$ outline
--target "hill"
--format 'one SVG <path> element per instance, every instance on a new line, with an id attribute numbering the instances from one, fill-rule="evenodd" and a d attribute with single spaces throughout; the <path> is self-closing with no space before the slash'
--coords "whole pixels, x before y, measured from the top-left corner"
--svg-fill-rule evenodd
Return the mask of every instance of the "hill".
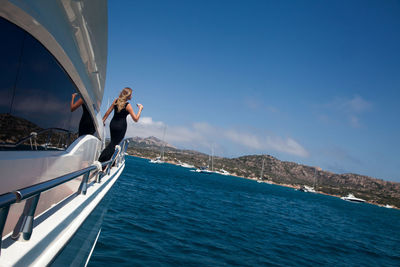
<path id="1" fill-rule="evenodd" d="M 248 155 L 235 158 L 214 157 L 214 170 L 225 169 L 233 175 L 248 178 L 255 179 L 259 177 L 261 169 L 263 156 L 265 159 L 265 167 L 262 179 L 270 181 L 277 184 L 291 186 L 297 188 L 303 185 L 307 185 L 312 186 L 316 179 L 316 190 L 321 193 L 338 196 L 344 196 L 351 193 L 372 203 L 382 205 L 389 204 L 400 208 L 400 183 L 384 181 L 384 180 L 357 174 L 350 173 L 342 174 L 337 174 L 314 167 L 290 162 L 282 161 L 270 155 Z M 165 155 L 165 161 L 176 164 L 181 161 L 198 167 L 209 165 L 209 155 L 191 150 L 181 150 L 165 143 Z M 164 143 L 160 140 L 154 137 L 147 138 L 135 138 L 130 143 L 127 151 L 130 155 L 147 158 L 154 158 L 160 155 L 161 147 Z"/>

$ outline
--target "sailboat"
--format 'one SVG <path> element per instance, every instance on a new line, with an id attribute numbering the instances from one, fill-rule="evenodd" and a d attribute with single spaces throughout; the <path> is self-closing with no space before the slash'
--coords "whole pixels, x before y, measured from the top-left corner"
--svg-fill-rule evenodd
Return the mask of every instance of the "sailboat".
<path id="1" fill-rule="evenodd" d="M 316 182 L 317 174 L 317 170 L 321 170 L 321 168 L 317 167 L 315 167 L 314 172 L 314 180 L 312 188 L 311 186 L 304 185 L 299 188 L 299 191 L 305 192 L 316 193 Z"/>
<path id="2" fill-rule="evenodd" d="M 264 167 L 265 159 L 263 155 L 263 157 L 261 171 L 260 176 L 257 180 L 257 183 L 262 183 L 263 181 L 262 182 L 264 175 Z"/>
<path id="3" fill-rule="evenodd" d="M 210 174 L 214 172 L 213 169 L 213 162 L 214 154 L 213 145 L 212 148 L 211 155 L 209 155 L 209 162 L 207 167 L 201 167 L 195 171 L 197 172 L 205 174 Z M 211 161 L 211 170 L 209 169 L 210 163 Z"/>
<path id="4" fill-rule="evenodd" d="M 165 143 L 164 139 L 165 140 L 166 127 L 165 125 L 163 133 L 162 144 L 160 152 L 160 156 L 156 157 L 158 158 L 152 159 L 151 158 L 150 163 L 154 163 L 159 164 L 164 163 L 164 155 L 165 147 Z"/>

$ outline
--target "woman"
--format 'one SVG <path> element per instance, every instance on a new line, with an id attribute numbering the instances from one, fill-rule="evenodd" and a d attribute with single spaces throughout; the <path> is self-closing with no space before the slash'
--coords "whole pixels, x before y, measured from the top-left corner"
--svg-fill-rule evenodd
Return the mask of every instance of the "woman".
<path id="1" fill-rule="evenodd" d="M 75 97 L 79 94 L 75 93 L 74 93 L 71 100 L 70 107 L 71 112 L 75 111 L 78 107 L 82 106 L 83 111 L 82 114 L 79 125 L 78 136 L 80 136 L 88 134 L 93 135 L 95 132 L 95 127 L 93 123 L 92 119 L 83 101 L 82 97 L 78 100 L 75 103 Z"/>
<path id="2" fill-rule="evenodd" d="M 138 122 L 144 105 L 137 104 L 139 110 L 137 114 L 134 113 L 132 106 L 127 101 L 131 99 L 132 93 L 132 89 L 126 86 L 121 92 L 118 98 L 114 100 L 114 101 L 105 114 L 103 118 L 103 125 L 110 114 L 114 109 L 114 115 L 111 121 L 110 126 L 111 141 L 101 154 L 99 158 L 99 162 L 104 162 L 110 160 L 115 150 L 115 146 L 121 142 L 125 135 L 127 128 L 127 123 L 126 118 L 129 113 L 135 122 Z"/>

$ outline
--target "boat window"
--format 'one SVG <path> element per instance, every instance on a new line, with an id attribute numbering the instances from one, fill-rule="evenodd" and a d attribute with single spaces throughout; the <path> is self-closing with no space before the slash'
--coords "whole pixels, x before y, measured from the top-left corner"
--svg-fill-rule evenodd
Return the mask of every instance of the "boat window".
<path id="1" fill-rule="evenodd" d="M 70 109 L 71 95 L 77 91 L 72 81 L 57 61 L 45 47 L 29 34 L 20 28 L 4 19 L 0 18 L 0 26 L 2 38 L 0 45 L 1 60 L 0 91 L 0 149 L 23 150 L 62 150 L 68 147 L 78 136 L 78 128 L 83 108 L 78 108 L 72 113 Z"/>

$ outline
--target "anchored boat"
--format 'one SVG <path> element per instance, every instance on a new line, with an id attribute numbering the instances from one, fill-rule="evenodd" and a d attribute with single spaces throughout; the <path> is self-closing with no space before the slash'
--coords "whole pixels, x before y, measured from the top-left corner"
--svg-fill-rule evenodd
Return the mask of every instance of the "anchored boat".
<path id="1" fill-rule="evenodd" d="M 2 234 L 0 261 L 0 266 L 86 265 L 101 230 L 101 223 L 111 196 L 107 194 L 124 169 L 124 157 L 129 140 L 124 140 L 117 148 L 111 160 L 102 164 L 96 161 L 104 146 L 105 135 L 100 112 L 104 89 L 107 58 L 107 4 L 106 0 L 88 1 L 77 1 L 67 0 L 53 1 L 3 0 L 0 9 L 0 30 L 3 37 L 0 46 L 2 74 L 0 78 L 0 230 Z M 73 111 L 70 97 L 76 93 L 80 96 L 82 106 Z M 90 134 L 85 133 L 84 127 L 92 129 Z"/>
<path id="2" fill-rule="evenodd" d="M 340 198 L 343 200 L 344 200 L 352 202 L 356 202 L 360 203 L 367 202 L 363 199 L 361 199 L 354 196 L 353 194 L 349 193 L 348 196 L 342 197 Z"/>

